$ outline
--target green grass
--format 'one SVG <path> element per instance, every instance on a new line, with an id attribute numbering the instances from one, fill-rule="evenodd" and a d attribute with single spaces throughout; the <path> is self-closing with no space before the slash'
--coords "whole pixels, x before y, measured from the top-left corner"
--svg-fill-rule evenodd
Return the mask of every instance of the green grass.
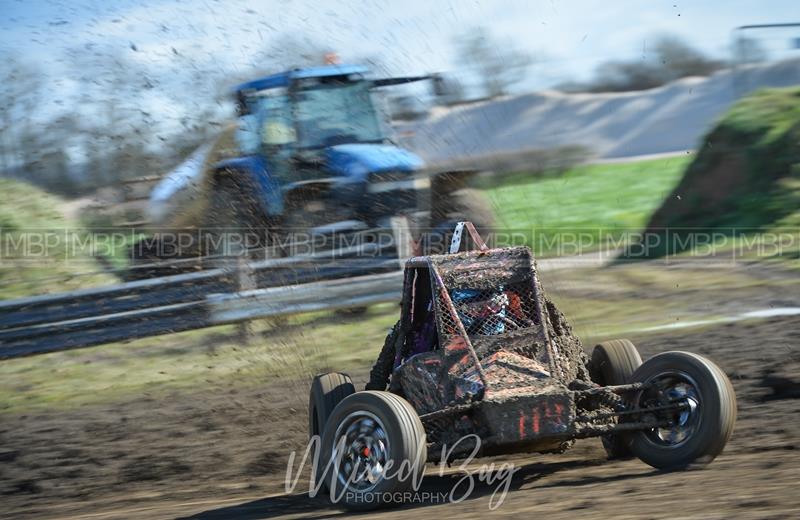
<path id="1" fill-rule="evenodd" d="M 766 89 L 760 90 L 744 98 L 731 107 L 719 123 L 716 129 L 728 129 L 736 134 L 743 141 L 739 144 L 755 147 L 771 147 L 776 144 L 783 147 L 782 141 L 790 134 L 797 130 L 797 126 L 800 121 L 800 88 L 792 87 L 781 89 Z"/>
<path id="2" fill-rule="evenodd" d="M 366 315 L 349 317 L 327 313 L 301 315 L 279 320 L 260 320 L 252 323 L 252 339 L 244 344 L 235 325 L 231 325 L 36 356 L 0 361 L 0 413 L 21 412 L 53 407 L 61 409 L 78 407 L 87 404 L 119 401 L 138 396 L 160 394 L 177 391 L 189 391 L 196 386 L 211 387 L 228 385 L 241 386 L 257 386 L 268 380 L 285 378 L 291 380 L 310 378 L 314 374 L 331 370 L 366 370 L 374 360 L 388 330 L 397 319 L 397 305 L 384 304 L 371 307 Z"/>
<path id="3" fill-rule="evenodd" d="M 616 241 L 628 233 L 634 233 L 642 229 L 653 211 L 672 190 L 689 161 L 689 157 L 672 157 L 625 163 L 582 165 L 570 170 L 558 177 L 536 178 L 526 182 L 525 174 L 519 174 L 502 185 L 486 192 L 496 210 L 499 227 L 519 231 L 536 254 L 546 256 L 570 251 L 567 241 L 578 240 L 584 251 L 604 246 L 608 237 Z"/>
<path id="4" fill-rule="evenodd" d="M 190 391 L 199 385 L 212 388 L 219 385 L 256 386 L 266 380 L 284 377 L 303 378 L 330 369 L 363 373 L 369 368 L 382 344 L 385 333 L 398 316 L 397 305 L 372 306 L 365 316 L 345 317 L 328 313 L 307 314 L 274 321 L 260 320 L 252 324 L 256 338 L 246 345 L 240 343 L 235 325 L 0 362 L 0 413 L 22 413 L 34 410 L 72 408 L 95 403 L 112 403 L 147 395 Z M 559 177 L 530 177 L 523 173 L 507 178 L 501 186 L 486 190 L 497 211 L 499 225 L 522 232 L 539 255 L 555 254 L 557 245 L 538 238 L 564 233 L 584 233 L 587 248 L 598 247 L 606 234 L 616 241 L 626 232 L 641 230 L 663 198 L 671 192 L 689 161 L 686 156 L 636 162 L 577 166 Z M 590 269 L 567 269 L 543 273 L 544 285 L 587 344 L 640 328 L 690 320 L 716 317 L 707 301 L 746 301 L 765 283 L 796 284 L 799 280 L 767 280 L 739 271 L 697 269 L 674 272 L 657 265 L 639 264 Z M 0 202 L 0 226 L 4 237 L 31 227 L 70 226 L 57 211 L 60 200 L 21 183 L 0 180 L 11 195 Z M 62 263 L 44 267 L 22 266 L 23 279 L 69 274 L 74 264 Z M 0 266 L 0 282 L 12 282 L 0 287 L 2 298 L 24 294 L 5 258 Z M 71 289 L 71 285 L 58 285 L 58 290 Z"/>
<path id="5" fill-rule="evenodd" d="M 743 243 L 762 233 L 783 232 L 797 232 L 800 226 L 800 93 L 800 88 L 760 90 L 740 100 L 731 107 L 703 139 L 704 143 L 673 192 L 654 213 L 647 227 L 654 234 L 664 234 L 664 229 L 677 230 L 685 236 L 698 232 L 715 233 L 730 237 L 730 242 Z M 672 241 L 663 241 L 663 247 L 652 248 L 651 257 L 674 253 L 676 249 Z M 791 247 L 783 254 L 770 255 L 763 258 L 794 260 L 798 258 L 798 248 Z"/>
<path id="6" fill-rule="evenodd" d="M 114 277 L 97 273 L 98 267 L 86 240 L 87 232 L 78 224 L 65 218 L 59 209 L 65 201 L 31 185 L 11 179 L 0 179 L 0 191 L 3 195 L 0 201 L 0 299 L 13 298 L 53 291 L 63 291 L 89 286 L 115 283 Z"/>

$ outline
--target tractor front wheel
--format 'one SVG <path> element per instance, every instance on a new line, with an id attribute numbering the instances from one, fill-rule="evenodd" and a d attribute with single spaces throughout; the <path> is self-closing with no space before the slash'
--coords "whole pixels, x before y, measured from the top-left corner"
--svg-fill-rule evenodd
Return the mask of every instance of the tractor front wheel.
<path id="1" fill-rule="evenodd" d="M 483 235 L 491 230 L 495 225 L 495 217 L 491 202 L 485 194 L 475 189 L 463 188 L 444 195 L 441 199 L 436 201 L 431 213 L 432 228 L 421 236 L 423 254 L 442 254 L 449 251 L 450 243 L 455 226 L 460 221 L 471 221 L 478 232 Z"/>

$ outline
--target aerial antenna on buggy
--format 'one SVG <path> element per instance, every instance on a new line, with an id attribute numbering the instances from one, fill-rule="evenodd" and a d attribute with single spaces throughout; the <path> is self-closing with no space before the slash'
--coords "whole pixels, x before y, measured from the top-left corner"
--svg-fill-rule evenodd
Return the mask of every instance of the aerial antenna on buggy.
<path id="1" fill-rule="evenodd" d="M 488 250 L 487 246 L 474 226 L 471 221 L 461 221 L 456 224 L 452 238 L 449 252 L 452 254 L 459 252 L 464 228 L 466 228 L 473 242 L 481 251 Z"/>

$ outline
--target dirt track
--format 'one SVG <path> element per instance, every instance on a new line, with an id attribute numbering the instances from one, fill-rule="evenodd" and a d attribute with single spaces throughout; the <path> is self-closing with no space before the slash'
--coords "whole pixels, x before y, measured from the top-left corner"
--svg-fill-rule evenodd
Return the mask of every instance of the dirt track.
<path id="1" fill-rule="evenodd" d="M 113 406 L 84 407 L 77 411 L 4 417 L 0 432 L 0 488 L 3 514 L 18 517 L 158 518 L 163 517 L 228 518 L 309 518 L 342 515 L 323 500 L 282 495 L 287 453 L 305 443 L 305 382 L 279 382 L 256 393 L 216 387 L 201 394 L 177 394 L 161 399 L 150 397 Z M 692 329 L 636 338 L 644 356 L 671 349 L 691 350 L 712 356 L 731 375 L 739 400 L 739 420 L 733 438 L 723 455 L 704 471 L 657 473 L 636 460 L 607 462 L 597 440 L 582 441 L 566 455 L 508 458 L 522 465 L 498 514 L 546 513 L 565 518 L 581 515 L 654 518 L 781 518 L 800 515 L 800 496 L 794 487 L 800 478 L 798 373 L 800 369 L 800 317 L 733 323 L 706 329 Z M 470 498 L 459 504 L 420 505 L 384 513 L 399 518 L 426 516 L 477 518 L 486 515 L 493 486 L 478 485 Z M 449 493 L 456 476 L 427 477 L 422 491 Z M 765 380 L 779 386 L 779 395 L 768 398 L 773 389 L 763 386 Z M 781 385 L 780 375 L 795 381 L 793 386 Z M 778 372 L 768 377 L 768 368 Z"/>

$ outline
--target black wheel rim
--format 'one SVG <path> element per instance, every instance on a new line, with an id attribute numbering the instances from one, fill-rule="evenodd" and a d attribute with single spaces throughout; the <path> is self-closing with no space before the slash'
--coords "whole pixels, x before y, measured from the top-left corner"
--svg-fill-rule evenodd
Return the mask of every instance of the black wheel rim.
<path id="1" fill-rule="evenodd" d="M 659 422 L 669 424 L 643 431 L 645 438 L 650 442 L 661 447 L 677 448 L 685 444 L 699 428 L 701 420 L 700 408 L 703 402 L 699 387 L 693 378 L 684 372 L 680 371 L 668 371 L 657 374 L 646 381 L 647 389 L 639 397 L 639 408 L 666 407 L 676 405 L 675 408 L 656 412 L 655 419 Z"/>

